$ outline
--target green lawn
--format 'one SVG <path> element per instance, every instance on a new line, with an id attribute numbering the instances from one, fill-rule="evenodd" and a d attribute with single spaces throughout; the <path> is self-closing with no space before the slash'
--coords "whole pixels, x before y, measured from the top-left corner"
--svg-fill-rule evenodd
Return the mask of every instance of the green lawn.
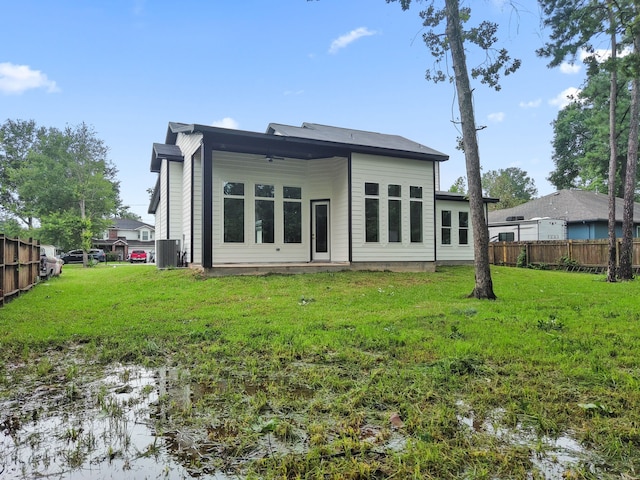
<path id="1" fill-rule="evenodd" d="M 188 405 L 161 397 L 175 426 L 205 432 L 220 452 L 215 468 L 240 471 L 248 478 L 528 478 L 550 478 L 559 471 L 567 478 L 638 478 L 640 470 L 640 282 L 606 284 L 603 276 L 509 268 L 492 269 L 497 302 L 465 298 L 473 288 L 472 267 L 439 268 L 437 273 L 356 272 L 203 279 L 190 270 L 159 271 L 148 265 L 100 265 L 92 269 L 66 265 L 62 276 L 42 284 L 0 309 L 0 395 L 6 398 L 24 375 L 52 375 L 59 367 L 52 357 L 64 355 L 104 365 L 114 363 L 176 368 L 199 395 Z M 535 459 L 560 457 L 551 445 L 556 438 L 577 441 L 581 453 L 555 471 Z M 251 456 L 268 434 L 275 449 L 270 455 Z"/>

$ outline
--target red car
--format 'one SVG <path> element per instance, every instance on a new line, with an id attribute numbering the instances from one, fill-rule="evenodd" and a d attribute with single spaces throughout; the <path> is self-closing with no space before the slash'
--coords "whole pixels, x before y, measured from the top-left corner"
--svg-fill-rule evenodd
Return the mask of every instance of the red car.
<path id="1" fill-rule="evenodd" d="M 146 263 L 147 261 L 147 253 L 143 250 L 133 250 L 130 254 L 129 259 L 130 263 L 137 262 L 142 262 Z"/>

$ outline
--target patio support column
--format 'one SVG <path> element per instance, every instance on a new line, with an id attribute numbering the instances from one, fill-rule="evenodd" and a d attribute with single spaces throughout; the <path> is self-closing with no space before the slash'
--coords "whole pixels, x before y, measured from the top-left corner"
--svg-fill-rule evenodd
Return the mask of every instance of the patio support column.
<path id="1" fill-rule="evenodd" d="M 202 157 L 202 252 L 202 268 L 211 268 L 213 265 L 213 242 L 212 238 L 213 208 L 213 166 L 212 149 L 203 138 L 201 151 Z"/>

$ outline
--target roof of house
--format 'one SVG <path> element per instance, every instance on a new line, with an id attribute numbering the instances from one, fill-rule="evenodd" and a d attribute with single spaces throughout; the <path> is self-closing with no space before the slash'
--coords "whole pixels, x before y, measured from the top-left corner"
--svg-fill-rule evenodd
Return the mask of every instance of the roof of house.
<path id="1" fill-rule="evenodd" d="M 142 228 L 147 228 L 153 230 L 156 228 L 154 226 L 137 220 L 129 219 L 116 218 L 112 219 L 113 223 L 111 228 L 114 228 L 118 230 L 136 230 Z"/>
<path id="2" fill-rule="evenodd" d="M 151 161 L 151 171 L 158 173 L 162 159 L 182 161 L 183 157 L 179 147 L 175 144 L 178 134 L 202 134 L 206 142 L 212 149 L 244 153 L 260 154 L 302 159 L 306 160 L 336 156 L 347 156 L 352 152 L 365 153 L 411 159 L 437 161 L 446 161 L 449 157 L 445 154 L 397 135 L 390 135 L 309 123 L 303 123 L 302 127 L 297 127 L 273 123 L 269 125 L 266 133 L 253 132 L 194 124 L 187 124 L 175 122 L 169 122 L 165 144 L 154 144 Z"/>
<path id="3" fill-rule="evenodd" d="M 530 201 L 515 207 L 489 212 L 488 220 L 489 224 L 504 222 L 507 217 L 522 216 L 527 220 L 534 218 L 551 218 L 564 219 L 568 223 L 597 222 L 608 222 L 608 195 L 591 191 L 575 190 L 561 190 L 556 192 Z M 621 222 L 623 217 L 623 199 L 616 198 L 616 220 Z M 640 204 L 636 202 L 634 206 L 634 223 L 640 223 Z"/>
<path id="4" fill-rule="evenodd" d="M 292 126 L 274 123 L 270 123 L 266 134 L 304 138 L 337 143 L 349 145 L 391 149 L 401 151 L 441 156 L 443 160 L 449 159 L 447 155 L 401 136 L 344 128 L 304 122 L 301 127 Z"/>

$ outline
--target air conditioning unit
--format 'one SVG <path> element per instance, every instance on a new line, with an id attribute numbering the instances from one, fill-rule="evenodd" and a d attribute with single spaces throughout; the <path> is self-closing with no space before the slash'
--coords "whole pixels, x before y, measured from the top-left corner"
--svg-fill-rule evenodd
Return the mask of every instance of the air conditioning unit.
<path id="1" fill-rule="evenodd" d="M 180 251 L 180 241 L 172 239 L 160 239 L 156 241 L 156 264 L 158 268 L 174 268 L 178 266 Z"/>

